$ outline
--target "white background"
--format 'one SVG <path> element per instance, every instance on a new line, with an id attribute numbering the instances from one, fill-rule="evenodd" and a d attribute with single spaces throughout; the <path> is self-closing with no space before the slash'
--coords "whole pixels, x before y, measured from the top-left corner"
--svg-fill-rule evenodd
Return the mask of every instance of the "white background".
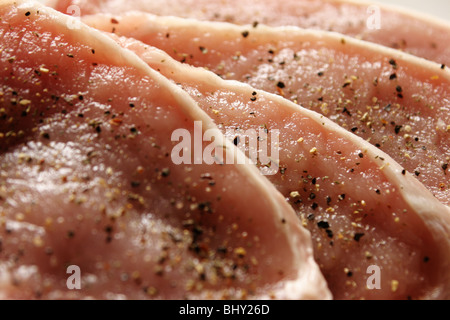
<path id="1" fill-rule="evenodd" d="M 401 6 L 416 10 L 425 13 L 433 15 L 450 21 L 450 0 L 374 0 L 379 2 L 388 4 Z"/>

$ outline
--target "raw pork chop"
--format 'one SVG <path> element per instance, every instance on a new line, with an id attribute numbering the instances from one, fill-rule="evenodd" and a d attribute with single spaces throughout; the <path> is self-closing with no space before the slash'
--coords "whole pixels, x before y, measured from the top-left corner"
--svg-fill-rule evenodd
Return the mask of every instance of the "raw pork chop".
<path id="1" fill-rule="evenodd" d="M 63 13 L 87 15 L 101 12 L 115 14 L 121 14 L 127 11 L 138 10 L 158 15 L 175 16 L 205 20 L 230 22 L 243 25 L 248 25 L 260 23 L 272 26 L 282 26 L 291 25 L 306 28 L 333 31 L 401 50 L 444 64 L 450 65 L 450 24 L 446 22 L 411 11 L 399 8 L 366 1 L 344 0 L 290 0 L 284 1 L 262 0 L 137 0 L 130 1 L 113 0 L 51 0 L 47 2 L 53 5 Z"/>
<path id="2" fill-rule="evenodd" d="M 253 165 L 175 165 L 169 155 L 175 143 L 171 141 L 172 131 L 184 128 L 192 133 L 195 119 L 217 134 L 216 144 L 228 154 L 236 147 L 221 136 L 212 122 L 187 94 L 154 71 L 129 51 L 124 50 L 98 31 L 82 25 L 73 30 L 73 19 L 32 2 L 0 1 L 0 74 L 0 298 L 65 298 L 134 299 L 157 298 L 171 299 L 194 298 L 329 298 L 330 294 L 313 258 L 309 233 L 300 226 L 294 212 L 284 199 Z M 71 291 L 66 287 L 67 271 L 72 264 L 81 270 L 81 289 Z M 236 153 L 236 161 L 243 157 L 243 153 Z"/>
<path id="3" fill-rule="evenodd" d="M 279 169 L 277 174 L 268 176 L 295 209 L 303 225 L 310 230 L 313 237 L 316 260 L 321 268 L 336 299 L 391 299 L 450 298 L 450 209 L 439 202 L 409 173 L 383 152 L 317 113 L 305 109 L 278 96 L 254 89 L 238 82 L 222 80 L 211 72 L 176 62 L 163 52 L 133 39 L 113 37 L 123 46 L 135 52 L 146 62 L 186 90 L 215 121 L 229 138 L 251 155 L 251 144 L 242 133 L 250 129 L 257 130 L 264 127 L 270 140 L 274 129 L 280 130 L 279 145 Z M 381 268 L 381 277 L 379 290 L 370 286 L 372 268 Z"/>
<path id="4" fill-rule="evenodd" d="M 186 19 L 158 17 L 143 13 L 130 13 L 121 17 L 105 15 L 99 15 L 83 18 L 86 23 L 99 29 L 134 38 L 164 50 L 177 60 L 209 69 L 224 78 L 245 82 L 256 88 L 279 94 L 307 108 L 319 112 L 383 150 L 411 172 L 445 204 L 450 204 L 450 174 L 448 169 L 450 160 L 450 73 L 447 68 L 389 49 L 332 33 L 302 30 L 297 28 L 271 28 L 259 26 L 251 29 L 220 23 L 198 22 Z"/>

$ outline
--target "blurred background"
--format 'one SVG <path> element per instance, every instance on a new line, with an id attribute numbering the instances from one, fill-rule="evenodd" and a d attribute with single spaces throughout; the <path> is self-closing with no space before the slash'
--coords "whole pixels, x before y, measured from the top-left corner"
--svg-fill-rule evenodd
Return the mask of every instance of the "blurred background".
<path id="1" fill-rule="evenodd" d="M 421 11 L 419 12 L 430 14 L 450 21 L 450 0 L 374 0 L 383 3 L 400 6 Z"/>

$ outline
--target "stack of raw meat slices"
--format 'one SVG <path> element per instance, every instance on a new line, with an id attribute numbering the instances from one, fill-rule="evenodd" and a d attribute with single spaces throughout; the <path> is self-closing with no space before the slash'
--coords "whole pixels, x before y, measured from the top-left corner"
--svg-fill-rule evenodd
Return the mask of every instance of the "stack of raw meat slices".
<path id="1" fill-rule="evenodd" d="M 0 0 L 0 299 L 450 299 L 450 82 L 450 24 L 404 10 L 363 1 L 337 0 L 154 0 L 150 1 L 86 0 L 17 1 Z"/>

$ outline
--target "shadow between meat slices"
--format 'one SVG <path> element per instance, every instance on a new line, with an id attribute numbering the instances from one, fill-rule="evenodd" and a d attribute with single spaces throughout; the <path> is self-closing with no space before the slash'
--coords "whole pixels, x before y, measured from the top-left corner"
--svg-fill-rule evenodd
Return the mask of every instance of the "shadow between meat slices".
<path id="1" fill-rule="evenodd" d="M 137 39 L 163 50 L 177 60 L 208 69 L 226 79 L 239 80 L 259 89 L 278 94 L 309 109 L 321 113 L 348 130 L 360 136 L 390 155 L 407 170 L 413 173 L 443 204 L 450 205 L 450 176 L 449 172 L 450 154 L 450 73 L 448 68 L 391 49 L 332 33 L 294 28 L 240 27 L 224 23 L 202 22 L 177 18 L 152 16 L 144 13 L 130 13 L 120 17 L 101 15 L 83 18 L 88 24 L 102 30 Z"/>
<path id="2" fill-rule="evenodd" d="M 189 93 L 230 139 L 251 156 L 252 146 L 240 133 L 244 131 L 264 129 L 268 134 L 266 138 L 271 139 L 273 130 L 279 130 L 279 169 L 277 173 L 267 176 L 295 209 L 302 223 L 312 234 L 316 260 L 327 280 L 334 297 L 340 299 L 448 299 L 450 292 L 449 264 L 450 260 L 450 210 L 433 197 L 429 191 L 388 155 L 319 114 L 303 108 L 281 97 L 261 91 L 235 81 L 226 81 L 203 69 L 182 64 L 170 58 L 166 53 L 135 40 L 111 35 L 125 48 L 132 50 L 153 68 L 171 79 Z M 380 270 L 377 286 L 374 270 Z M 269 144 L 278 143 L 272 139 Z"/>
<path id="3" fill-rule="evenodd" d="M 233 151 L 237 148 L 225 139 L 212 121 L 185 92 L 151 69 L 134 54 L 122 48 L 98 31 L 81 24 L 74 25 L 75 20 L 34 2 L 0 1 L 1 72 L 0 161 L 0 297 L 12 299 L 40 299 L 79 298 L 115 299 L 256 298 L 328 299 L 330 295 L 325 282 L 313 258 L 310 235 L 299 223 L 294 212 L 281 195 L 258 171 L 254 165 L 203 164 L 175 165 L 170 156 L 175 143 L 170 139 L 174 130 L 184 129 L 193 134 L 195 120 L 216 137 L 215 146 L 225 151 L 224 156 L 234 155 L 236 162 L 244 159 L 243 153 Z M 79 266 L 81 289 L 71 290 L 77 283 L 69 266 Z M 203 142 L 202 148 L 211 142 Z"/>
<path id="4" fill-rule="evenodd" d="M 450 24 L 446 21 L 414 11 L 399 7 L 387 5 L 376 2 L 357 0 L 290 0 L 286 1 L 258 0 L 154 0 L 150 1 L 144 0 L 125 1 L 117 0 L 54 0 L 47 2 L 64 13 L 73 14 L 73 10 L 78 10 L 81 15 L 101 13 L 116 14 L 122 14 L 128 11 L 141 11 L 162 16 L 175 16 L 203 20 L 228 22 L 241 25 L 252 25 L 257 27 L 263 24 L 271 26 L 296 26 L 304 28 L 338 32 L 360 39 L 380 44 L 397 49 L 443 64 L 450 65 Z"/>

